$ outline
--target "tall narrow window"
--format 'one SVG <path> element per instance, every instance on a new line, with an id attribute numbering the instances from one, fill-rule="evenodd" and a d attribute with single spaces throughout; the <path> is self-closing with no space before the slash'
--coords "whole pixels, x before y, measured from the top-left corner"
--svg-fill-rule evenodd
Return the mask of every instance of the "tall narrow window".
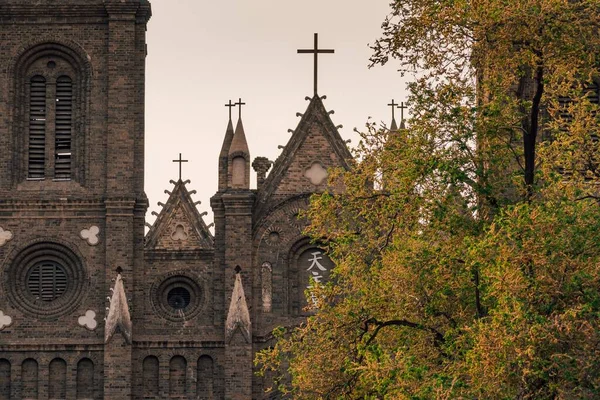
<path id="1" fill-rule="evenodd" d="M 232 185 L 235 189 L 235 187 L 243 187 L 246 179 L 245 175 L 246 167 L 246 160 L 242 157 L 239 156 L 232 159 Z"/>
<path id="2" fill-rule="evenodd" d="M 34 360 L 30 358 L 23 361 L 22 366 L 21 376 L 22 394 L 22 399 L 27 400 L 38 399 L 38 363 Z"/>
<path id="3" fill-rule="evenodd" d="M 197 399 L 208 400 L 212 400 L 214 397 L 213 387 L 214 383 L 214 367 L 212 357 L 204 355 L 199 358 L 197 366 Z"/>
<path id="4" fill-rule="evenodd" d="M 170 380 L 169 389 L 171 398 L 181 398 L 185 396 L 186 392 L 186 375 L 187 363 L 185 358 L 181 356 L 174 356 L 170 362 Z"/>
<path id="5" fill-rule="evenodd" d="M 61 400 L 66 399 L 66 374 L 67 366 L 64 360 L 59 358 L 55 358 L 50 362 L 49 366 L 48 389 L 48 395 L 50 400 Z"/>
<path id="6" fill-rule="evenodd" d="M 80 360 L 77 366 L 76 389 L 76 399 L 84 399 L 86 400 L 94 398 L 94 364 L 89 358 L 85 358 Z"/>
<path id="7" fill-rule="evenodd" d="M 145 398 L 151 398 L 159 396 L 159 361 L 157 357 L 153 356 L 147 356 L 143 361 L 143 393 Z"/>
<path id="8" fill-rule="evenodd" d="M 28 152 L 29 156 L 28 163 L 28 178 L 33 179 L 43 179 L 45 176 L 45 159 L 46 137 L 46 79 L 42 76 L 36 75 L 30 79 L 29 128 L 29 135 Z"/>
<path id="9" fill-rule="evenodd" d="M 10 400 L 11 394 L 11 365 L 9 361 L 5 359 L 0 359 L 0 400 Z"/>
<path id="10" fill-rule="evenodd" d="M 71 168 L 72 152 L 71 154 L 72 135 L 73 87 L 71 78 L 67 76 L 59 76 L 56 81 L 55 136 L 55 164 L 54 179 L 71 179 Z"/>

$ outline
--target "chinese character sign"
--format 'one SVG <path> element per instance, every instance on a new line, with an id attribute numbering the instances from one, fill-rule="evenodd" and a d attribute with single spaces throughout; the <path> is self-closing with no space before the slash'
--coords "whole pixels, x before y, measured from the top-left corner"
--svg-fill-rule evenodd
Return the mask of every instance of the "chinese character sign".
<path id="1" fill-rule="evenodd" d="M 314 283 L 322 284 L 326 283 L 334 266 L 333 262 L 329 258 L 324 252 L 324 251 L 318 248 L 313 248 L 303 252 L 299 259 L 299 269 L 301 281 L 300 283 L 301 297 L 303 299 L 303 304 L 306 305 L 306 300 L 304 294 L 304 290 L 312 288 L 311 284 Z"/>

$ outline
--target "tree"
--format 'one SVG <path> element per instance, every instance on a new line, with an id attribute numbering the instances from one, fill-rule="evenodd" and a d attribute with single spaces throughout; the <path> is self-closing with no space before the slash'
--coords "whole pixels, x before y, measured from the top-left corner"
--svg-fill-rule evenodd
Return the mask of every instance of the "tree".
<path id="1" fill-rule="evenodd" d="M 393 132 L 370 125 L 356 151 L 357 161 L 352 170 L 332 173 L 332 182 L 344 181 L 345 191 L 314 196 L 307 215 L 312 221 L 307 233 L 329 244 L 329 254 L 337 265 L 332 280 L 312 293 L 318 300 L 314 315 L 298 328 L 276 330 L 277 344 L 256 356 L 263 370 L 286 368 L 291 380 L 281 386 L 296 398 L 517 399 L 599 398 L 600 394 L 600 228 L 598 148 L 598 71 L 600 64 L 600 3 L 596 0 L 409 0 L 393 2 L 391 15 L 383 24 L 383 37 L 373 45 L 373 65 L 395 60 L 403 73 L 415 73 L 417 78 L 409 85 L 412 116 L 406 129 Z"/>

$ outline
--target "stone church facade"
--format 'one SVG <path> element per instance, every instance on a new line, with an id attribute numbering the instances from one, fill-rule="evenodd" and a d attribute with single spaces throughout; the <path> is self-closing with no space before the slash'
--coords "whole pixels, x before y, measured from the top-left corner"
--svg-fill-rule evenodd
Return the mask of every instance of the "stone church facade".
<path id="1" fill-rule="evenodd" d="M 314 96 L 279 158 L 273 162 L 261 157 L 251 160 L 242 121 L 228 121 L 220 154 L 214 156 L 218 166 L 218 187 L 210 202 L 214 215 L 214 236 L 198 211 L 188 181 L 172 181 L 169 198 L 146 234 L 145 219 L 148 202 L 144 192 L 144 91 L 146 46 L 145 31 L 152 12 L 147 0 L 3 0 L 0 4 L 0 268 L 0 399 L 258 399 L 267 397 L 263 380 L 252 373 L 254 352 L 270 345 L 272 328 L 297 324 L 306 316 L 304 292 L 310 278 L 325 279 L 332 266 L 322 250 L 302 234 L 305 223 L 297 214 L 307 206 L 310 194 L 325 190 L 327 167 L 348 167 L 351 156 L 318 95 Z M 250 189 L 251 166 L 257 175 L 257 189 Z"/>

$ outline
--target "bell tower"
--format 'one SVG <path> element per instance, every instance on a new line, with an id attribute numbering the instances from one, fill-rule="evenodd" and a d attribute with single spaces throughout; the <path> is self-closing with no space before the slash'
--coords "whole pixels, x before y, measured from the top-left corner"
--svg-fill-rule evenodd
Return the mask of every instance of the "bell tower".
<path id="1" fill-rule="evenodd" d="M 143 261 L 144 216 L 148 203 L 143 189 L 144 141 L 144 91 L 147 23 L 152 13 L 147 0 L 74 0 L 25 2 L 21 0 L 3 0 L 0 10 L 0 32 L 3 50 L 0 54 L 0 147 L 7 150 L 0 153 L 0 363 L 0 399 L 43 398 L 130 398 L 132 390 L 132 335 L 135 331 L 135 320 L 122 322 L 128 308 L 134 309 L 139 294 L 136 280 Z M 107 298 L 118 298 L 121 322 L 105 336 L 106 322 L 111 304 Z M 112 296 L 116 286 L 120 295 Z"/>

